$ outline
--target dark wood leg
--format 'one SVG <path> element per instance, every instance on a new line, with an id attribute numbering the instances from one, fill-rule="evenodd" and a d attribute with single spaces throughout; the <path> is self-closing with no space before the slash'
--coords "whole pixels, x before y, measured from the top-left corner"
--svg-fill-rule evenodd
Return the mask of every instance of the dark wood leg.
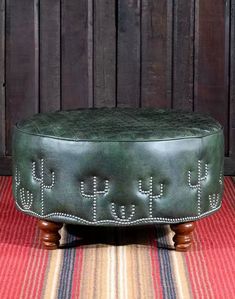
<path id="1" fill-rule="evenodd" d="M 173 239 L 175 246 L 176 251 L 187 251 L 190 249 L 192 242 L 192 233 L 195 227 L 195 222 L 189 222 L 185 223 L 173 224 L 172 223 L 171 228 L 175 233 Z"/>
<path id="2" fill-rule="evenodd" d="M 41 232 L 41 234 L 40 238 L 43 244 L 44 248 L 50 250 L 57 249 L 59 245 L 59 241 L 61 237 L 59 233 L 57 232 L 62 228 L 63 224 L 61 223 L 57 223 L 44 220 L 39 220 L 38 222 L 38 226 Z"/>

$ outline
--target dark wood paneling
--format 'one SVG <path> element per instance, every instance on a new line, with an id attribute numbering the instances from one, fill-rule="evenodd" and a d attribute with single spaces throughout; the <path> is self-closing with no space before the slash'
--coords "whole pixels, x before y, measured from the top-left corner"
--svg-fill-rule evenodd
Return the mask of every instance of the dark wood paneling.
<path id="1" fill-rule="evenodd" d="M 213 0 L 196 0 L 196 27 L 195 36 L 196 40 L 195 45 L 195 94 L 194 107 L 196 111 L 198 111 L 210 114 L 223 124 L 224 128 L 225 136 L 226 150 L 228 147 L 228 106 L 227 79 L 225 53 L 225 1 L 217 1 L 215 5 Z"/>
<path id="2" fill-rule="evenodd" d="M 194 89 L 193 91 L 194 71 L 194 18 L 195 0 L 176 0 L 174 3 L 174 19 L 173 56 L 174 65 L 173 66 L 173 108 L 191 111 L 193 110 L 193 97 Z"/>
<path id="3" fill-rule="evenodd" d="M 0 156 L 4 156 L 5 154 L 5 0 L 0 0 Z"/>
<path id="4" fill-rule="evenodd" d="M 228 30 L 228 33 L 230 33 L 230 61 L 229 75 L 230 82 L 229 80 L 230 86 L 229 92 L 230 98 L 229 116 L 228 118 L 230 123 L 229 138 L 230 136 L 229 142 L 230 140 L 229 147 L 229 157 L 226 157 L 225 162 L 225 173 L 231 175 L 235 175 L 235 0 L 230 1 L 232 2 L 230 7 L 229 6 L 229 1 L 227 1 L 227 5 L 228 14 L 230 17 L 230 26 L 231 30 Z M 228 7 L 231 8 L 229 10 Z"/>
<path id="5" fill-rule="evenodd" d="M 172 89 L 171 82 L 172 84 L 172 1 L 168 0 L 164 1 L 160 0 L 143 0 L 142 3 L 141 42 L 142 52 L 141 59 L 142 57 L 141 86 L 141 99 L 142 106 L 155 106 L 160 108 L 167 107 L 171 107 Z"/>
<path id="6" fill-rule="evenodd" d="M 230 49 L 231 57 L 230 55 L 231 60 L 230 79 L 230 123 L 231 131 L 230 129 L 231 144 L 230 155 L 231 155 L 235 156 L 235 0 L 232 0 L 231 13 L 231 40 Z M 234 171 L 235 173 L 235 168 Z"/>
<path id="7" fill-rule="evenodd" d="M 7 98 L 6 105 L 6 110 L 7 142 L 6 155 L 10 154 L 11 150 L 11 129 L 14 124 L 21 119 L 26 118 L 37 112 L 39 103 L 38 98 L 39 88 L 38 90 L 39 78 L 38 64 L 39 60 L 38 27 L 38 1 L 34 0 L 12 0 L 8 0 L 6 10 L 7 10 L 6 21 L 6 83 L 6 94 Z"/>
<path id="8" fill-rule="evenodd" d="M 115 0 L 95 0 L 94 3 L 94 107 L 111 107 L 115 106 L 116 102 L 116 35 L 115 12 Z"/>
<path id="9" fill-rule="evenodd" d="M 93 19 L 93 0 L 62 0 L 62 39 L 62 109 L 69 109 L 79 107 L 88 107 L 93 106 L 93 31 L 92 27 Z"/>
<path id="10" fill-rule="evenodd" d="M 136 107 L 140 106 L 140 10 L 140 0 L 118 0 L 118 18 L 117 55 L 117 106 L 132 106 Z"/>
<path id="11" fill-rule="evenodd" d="M 12 161 L 11 157 L 7 157 L 7 156 L 5 157 L 0 157 L 0 175 L 11 175 L 11 169 L 12 169 L 11 165 L 11 161 Z"/>
<path id="12" fill-rule="evenodd" d="M 40 112 L 51 111 L 60 109 L 60 28 L 60 0 L 45 0 L 40 2 L 40 68 Z"/>

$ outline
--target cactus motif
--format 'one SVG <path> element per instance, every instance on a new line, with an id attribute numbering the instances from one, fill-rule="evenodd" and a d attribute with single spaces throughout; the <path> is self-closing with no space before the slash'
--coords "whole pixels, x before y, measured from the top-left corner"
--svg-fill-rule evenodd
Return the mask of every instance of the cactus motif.
<path id="1" fill-rule="evenodd" d="M 33 194 L 29 192 L 29 191 L 24 188 L 20 188 L 20 198 L 22 205 L 24 209 L 29 210 L 31 208 L 33 201 Z"/>
<path id="2" fill-rule="evenodd" d="M 198 160 L 198 169 L 197 180 L 197 184 L 193 185 L 192 183 L 191 176 L 191 171 L 188 171 L 188 184 L 190 188 L 194 190 L 196 189 L 197 191 L 198 209 L 198 215 L 202 214 L 201 213 L 201 198 L 202 186 L 202 182 L 205 181 L 208 175 L 208 164 L 206 163 L 205 162 L 204 175 L 202 175 L 202 164 L 201 160 Z"/>
<path id="3" fill-rule="evenodd" d="M 104 195 L 108 192 L 109 188 L 109 181 L 107 180 L 105 180 L 105 186 L 104 190 L 98 190 L 97 187 L 97 178 L 95 175 L 93 178 L 93 194 L 86 194 L 85 191 L 85 185 L 84 181 L 82 181 L 80 182 L 81 190 L 81 194 L 84 198 L 88 199 L 92 199 L 93 201 L 93 221 L 95 222 L 97 218 L 97 199 L 99 195 Z"/>
<path id="4" fill-rule="evenodd" d="M 220 199 L 220 194 L 218 193 L 214 193 L 210 195 L 209 196 L 209 202 L 210 206 L 212 209 L 217 207 L 218 204 Z M 222 187 L 223 180 L 222 182 L 222 170 L 220 173 L 219 183 Z"/>
<path id="5" fill-rule="evenodd" d="M 36 162 L 32 162 L 32 176 L 34 180 L 40 184 L 40 190 L 41 208 L 41 214 L 44 215 L 44 195 L 45 189 L 49 189 L 50 190 L 54 187 L 55 183 L 55 173 L 53 172 L 51 172 L 51 183 L 50 185 L 46 185 L 45 182 L 44 163 L 44 159 L 41 159 L 40 162 L 40 168 L 39 177 L 37 177 L 36 172 Z"/>
<path id="6" fill-rule="evenodd" d="M 113 202 L 111 205 L 111 212 L 114 218 L 120 222 L 125 222 L 123 223 L 130 221 L 133 217 L 135 213 L 135 205 L 132 205 L 131 208 L 131 213 L 129 217 L 127 219 L 126 216 L 126 210 L 125 206 L 120 206 L 120 211 L 121 217 L 118 216 L 115 208 L 115 204 Z"/>
<path id="7" fill-rule="evenodd" d="M 163 185 L 161 182 L 160 187 L 160 193 L 156 195 L 153 195 L 153 177 L 150 177 L 149 184 L 149 190 L 143 190 L 142 187 L 142 180 L 139 180 L 138 184 L 139 188 L 139 192 L 143 194 L 148 196 L 149 200 L 149 217 L 152 218 L 153 216 L 152 210 L 153 200 L 160 199 L 163 195 Z"/>

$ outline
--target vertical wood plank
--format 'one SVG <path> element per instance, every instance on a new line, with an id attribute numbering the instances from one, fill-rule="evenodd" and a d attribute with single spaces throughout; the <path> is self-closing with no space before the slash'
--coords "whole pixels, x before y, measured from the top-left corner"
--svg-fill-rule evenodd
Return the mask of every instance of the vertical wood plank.
<path id="1" fill-rule="evenodd" d="M 164 1 L 160 0 L 142 0 L 142 75 L 141 98 L 142 106 L 171 107 L 172 93 L 172 17 L 172 0 L 168 0 Z"/>
<path id="2" fill-rule="evenodd" d="M 229 145 L 228 149 L 226 153 L 228 157 L 225 157 L 225 175 L 235 175 L 235 0 L 225 0 L 226 10 L 226 41 L 227 41 L 226 45 L 228 46 L 226 50 L 226 57 L 228 61 L 229 85 L 229 109 L 228 113 L 229 125 Z"/>
<path id="3" fill-rule="evenodd" d="M 69 0 L 71 1 L 62 0 L 62 64 L 62 109 L 70 109 L 80 107 L 93 107 L 93 27 L 93 0 Z"/>
<path id="4" fill-rule="evenodd" d="M 6 94 L 7 98 L 6 107 L 7 144 L 6 155 L 10 154 L 11 148 L 11 126 L 21 119 L 30 116 L 38 111 L 38 62 L 39 58 L 38 51 L 38 0 L 24 0 L 7 0 L 7 9 L 6 22 L 7 26 L 6 35 Z"/>
<path id="5" fill-rule="evenodd" d="M 218 120 L 224 127 L 226 151 L 228 147 L 228 105 L 227 82 L 225 51 L 225 8 L 224 1 L 217 1 L 215 6 L 214 0 L 196 0 L 196 20 L 195 43 L 195 94 L 194 107 L 196 111 L 208 113 Z"/>
<path id="6" fill-rule="evenodd" d="M 193 110 L 193 101 L 194 67 L 194 61 L 193 63 L 194 55 L 194 5 L 195 0 L 176 0 L 174 3 L 174 33 L 173 58 L 174 56 L 173 63 L 173 108 L 191 111 Z"/>
<path id="7" fill-rule="evenodd" d="M 230 115 L 229 119 L 230 123 L 230 150 L 229 154 L 233 157 L 233 163 L 235 166 L 235 0 L 231 0 L 231 12 L 230 16 L 231 20 L 231 34 L 230 39 L 231 37 L 230 48 L 230 64 L 231 62 L 230 71 Z M 234 169 L 234 174 L 235 172 L 235 167 Z"/>
<path id="8" fill-rule="evenodd" d="M 138 107 L 140 104 L 140 0 L 118 0 L 118 30 L 117 43 L 118 41 L 117 50 L 117 65 L 118 63 L 117 72 L 117 106 L 131 106 Z"/>
<path id="9" fill-rule="evenodd" d="M 60 0 L 45 0 L 40 2 L 40 112 L 52 111 L 60 109 Z"/>
<path id="10" fill-rule="evenodd" d="M 0 175 L 3 176 L 12 175 L 11 171 L 12 169 L 12 163 L 11 165 L 12 158 L 9 156 L 1 157 L 0 155 Z"/>
<path id="11" fill-rule="evenodd" d="M 115 0 L 95 0 L 94 3 L 94 107 L 111 107 L 115 106 L 116 102 L 116 43 L 115 4 Z"/>
<path id="12" fill-rule="evenodd" d="M 1 156 L 5 155 L 5 0 L 0 0 L 0 156 Z"/>

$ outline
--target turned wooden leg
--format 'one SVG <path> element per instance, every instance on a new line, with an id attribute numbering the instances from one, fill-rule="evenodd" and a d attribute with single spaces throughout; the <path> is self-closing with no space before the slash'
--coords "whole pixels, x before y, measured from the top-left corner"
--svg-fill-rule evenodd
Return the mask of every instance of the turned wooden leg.
<path id="1" fill-rule="evenodd" d="M 59 233 L 57 232 L 62 228 L 63 224 L 61 223 L 57 223 L 44 220 L 39 220 L 38 222 L 38 226 L 41 232 L 41 234 L 40 238 L 45 248 L 49 250 L 57 249 L 59 245 L 59 241 L 61 237 Z"/>
<path id="2" fill-rule="evenodd" d="M 172 223 L 171 228 L 175 233 L 173 239 L 175 246 L 176 251 L 187 251 L 190 249 L 192 242 L 192 233 L 195 227 L 195 223 L 193 222 L 188 222 L 186 223 L 173 224 Z"/>

